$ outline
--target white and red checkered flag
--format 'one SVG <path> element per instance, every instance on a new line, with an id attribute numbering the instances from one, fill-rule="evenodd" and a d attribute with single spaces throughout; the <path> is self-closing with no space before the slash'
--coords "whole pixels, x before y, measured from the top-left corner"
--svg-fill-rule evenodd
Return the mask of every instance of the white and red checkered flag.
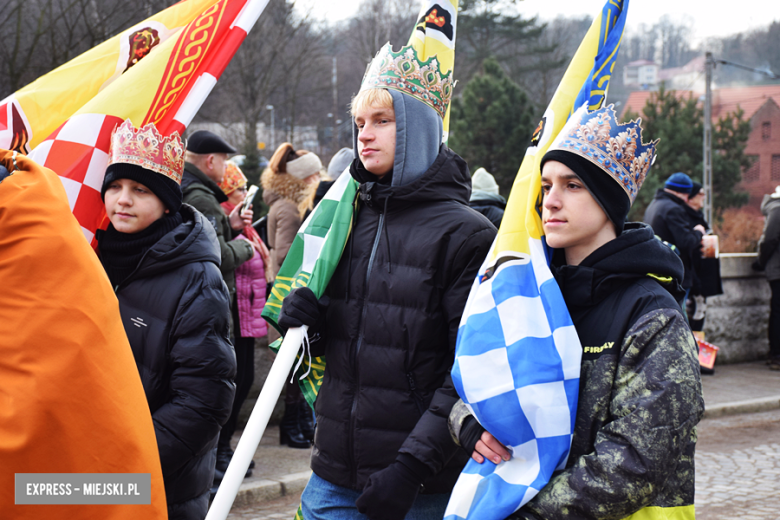
<path id="1" fill-rule="evenodd" d="M 137 128 L 153 121 L 161 134 L 183 133 L 267 4 L 269 0 L 183 0 L 40 78 L 0 103 L 0 148 L 24 151 L 33 146 L 30 158 L 59 174 L 65 187 L 70 205 L 88 241 L 95 245 L 94 234 L 106 221 L 100 190 L 107 163 L 110 135 L 113 129 L 125 119 L 130 119 Z"/>

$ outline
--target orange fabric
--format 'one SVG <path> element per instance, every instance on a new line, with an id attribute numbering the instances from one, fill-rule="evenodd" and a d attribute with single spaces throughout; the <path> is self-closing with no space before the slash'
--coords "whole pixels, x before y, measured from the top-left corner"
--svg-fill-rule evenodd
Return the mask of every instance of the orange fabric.
<path id="1" fill-rule="evenodd" d="M 0 183 L 0 517 L 19 519 L 64 518 L 71 520 L 156 519 L 167 518 L 165 494 L 154 429 L 136 365 L 120 317 L 118 303 L 104 271 L 71 212 L 63 185 L 56 174 L 17 154 L 17 171 Z M 14 505 L 14 473 L 151 473 L 152 505 Z M 0 150 L 0 162 L 10 171 L 15 171 L 11 152 Z"/>

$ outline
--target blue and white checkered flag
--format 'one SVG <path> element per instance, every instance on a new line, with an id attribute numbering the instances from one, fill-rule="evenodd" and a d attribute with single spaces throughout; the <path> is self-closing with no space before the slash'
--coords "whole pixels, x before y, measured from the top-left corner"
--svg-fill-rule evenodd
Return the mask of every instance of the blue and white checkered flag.
<path id="1" fill-rule="evenodd" d="M 603 104 L 623 33 L 629 0 L 607 0 L 574 56 L 535 133 L 516 177 L 496 240 L 474 283 L 461 320 L 452 375 L 458 393 L 480 423 L 513 453 L 511 459 L 496 465 L 486 459 L 481 465 L 470 459 L 458 480 L 445 513 L 445 520 L 475 519 L 482 520 L 502 520 L 533 498 L 549 481 L 554 471 L 565 468 L 570 448 L 576 415 L 582 348 L 560 291 L 549 269 L 549 252 L 545 246 L 539 207 L 541 200 L 540 160 L 577 106 L 587 103 L 591 111 L 600 108 Z"/>
<path id="2" fill-rule="evenodd" d="M 567 460 L 576 413 L 580 368 L 581 346 L 559 289 L 548 267 L 542 241 L 531 238 L 531 255 L 508 255 L 499 257 L 489 278 L 483 275 L 475 281 L 459 331 L 457 356 L 452 373 L 456 388 L 466 404 L 485 428 L 510 449 L 512 458 L 497 465 L 487 460 L 482 465 L 470 459 L 454 489 L 445 516 L 447 520 L 466 518 L 483 519 L 504 519 L 533 497 L 549 480 L 554 470 L 563 468 Z"/>

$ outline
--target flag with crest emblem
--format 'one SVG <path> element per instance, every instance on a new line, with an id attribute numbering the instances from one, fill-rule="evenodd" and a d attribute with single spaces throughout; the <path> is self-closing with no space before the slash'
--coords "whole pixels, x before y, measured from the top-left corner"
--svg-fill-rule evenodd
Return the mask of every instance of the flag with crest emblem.
<path id="1" fill-rule="evenodd" d="M 33 160 L 57 173 L 63 182 L 71 209 L 88 241 L 95 245 L 94 236 L 97 229 L 105 225 L 105 214 L 100 192 L 107 162 L 110 136 L 113 129 L 128 118 L 136 128 L 153 122 L 161 134 L 183 133 L 215 85 L 225 68 L 264 9 L 269 0 L 183 0 L 66 63 L 0 102 L 0 147 L 28 153 Z"/>

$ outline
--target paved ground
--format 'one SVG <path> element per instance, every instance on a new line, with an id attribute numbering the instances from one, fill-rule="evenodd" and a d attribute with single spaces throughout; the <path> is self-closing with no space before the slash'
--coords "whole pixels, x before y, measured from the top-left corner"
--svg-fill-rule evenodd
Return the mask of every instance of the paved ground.
<path id="1" fill-rule="evenodd" d="M 771 372 L 763 363 L 755 362 L 736 365 L 717 366 L 715 375 L 702 377 L 707 416 L 700 424 L 696 458 L 697 475 L 696 511 L 698 520 L 780 520 L 780 402 L 780 372 Z M 294 519 L 308 470 L 309 451 L 280 447 L 278 443 L 278 428 L 272 427 L 263 438 L 254 459 L 257 467 L 252 478 L 246 479 L 235 505 L 228 518 L 232 520 L 249 520 Z"/>
<path id="2" fill-rule="evenodd" d="M 780 371 L 770 371 L 764 362 L 752 362 L 733 365 L 716 366 L 714 375 L 702 376 L 702 384 L 705 401 L 707 408 L 726 403 L 780 396 Z"/>
<path id="3" fill-rule="evenodd" d="M 234 507 L 228 517 L 228 520 L 275 520 L 280 519 L 293 520 L 297 511 L 300 501 L 300 492 L 293 495 L 288 495 L 271 501 L 258 504 L 252 507 L 236 508 Z"/>
<path id="4" fill-rule="evenodd" d="M 698 520 L 740 519 L 745 520 L 774 520 L 780 518 L 779 492 L 780 470 L 780 409 L 768 412 L 737 415 L 704 420 L 700 423 L 696 459 L 696 507 Z"/>

